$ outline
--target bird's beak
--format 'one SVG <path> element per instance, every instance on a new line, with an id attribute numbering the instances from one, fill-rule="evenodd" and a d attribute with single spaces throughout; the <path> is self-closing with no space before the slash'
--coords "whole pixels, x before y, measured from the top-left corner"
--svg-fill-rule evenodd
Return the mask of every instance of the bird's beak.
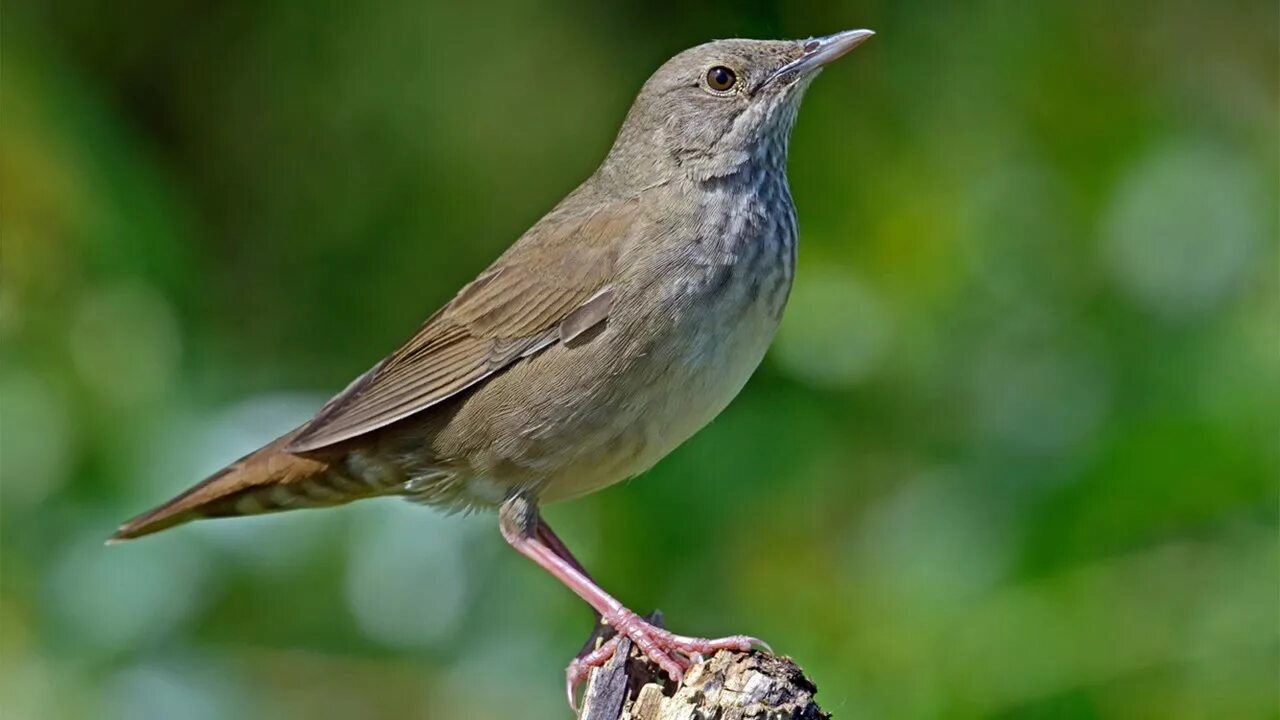
<path id="1" fill-rule="evenodd" d="M 804 43 L 801 57 L 779 68 L 763 84 L 768 84 L 784 76 L 793 74 L 798 77 L 812 73 L 845 55 L 874 35 L 873 31 L 866 29 L 845 31 L 818 38 L 811 38 Z"/>

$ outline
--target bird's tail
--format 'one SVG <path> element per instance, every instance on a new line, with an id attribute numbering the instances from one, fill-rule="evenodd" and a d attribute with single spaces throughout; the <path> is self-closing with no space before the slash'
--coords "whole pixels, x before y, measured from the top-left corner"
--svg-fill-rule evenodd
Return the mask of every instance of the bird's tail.
<path id="1" fill-rule="evenodd" d="M 124 523 L 108 542 L 113 542 L 137 538 L 201 518 L 241 516 L 304 508 L 332 506 L 383 493 L 386 489 L 372 486 L 348 472 L 341 458 L 327 460 L 292 454 L 284 449 L 295 435 L 295 431 L 240 459 L 167 502 Z"/>

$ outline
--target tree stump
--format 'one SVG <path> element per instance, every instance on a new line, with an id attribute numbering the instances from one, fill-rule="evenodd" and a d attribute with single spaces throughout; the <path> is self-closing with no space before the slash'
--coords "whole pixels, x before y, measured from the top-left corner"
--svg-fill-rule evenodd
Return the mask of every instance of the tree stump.
<path id="1" fill-rule="evenodd" d="M 610 662 L 592 672 L 584 693 L 579 720 L 821 720 L 831 718 L 813 701 L 817 687 L 792 660 L 758 651 L 744 653 L 722 651 L 694 665 L 687 671 L 684 683 L 678 688 L 653 664 L 624 639 Z"/>

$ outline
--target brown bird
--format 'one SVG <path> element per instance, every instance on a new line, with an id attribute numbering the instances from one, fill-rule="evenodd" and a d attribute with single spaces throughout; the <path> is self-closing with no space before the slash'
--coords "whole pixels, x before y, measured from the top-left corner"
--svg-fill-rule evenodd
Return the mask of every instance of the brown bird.
<path id="1" fill-rule="evenodd" d="M 586 494 L 645 471 L 715 417 L 737 394 L 761 360 L 780 320 L 794 275 L 797 234 L 795 213 L 786 177 L 787 145 L 803 93 L 821 69 L 872 36 L 866 29 L 799 41 L 722 40 L 691 48 L 668 61 L 644 84 L 602 166 L 392 353 L 322 407 L 312 420 L 118 529 L 115 541 L 147 535 L 191 520 L 337 505 L 363 498 L 392 495 L 451 509 L 497 508 L 503 538 L 583 598 L 618 635 L 569 665 L 569 695 L 588 669 L 609 659 L 620 636 L 627 636 L 678 683 L 693 657 L 720 649 L 749 650 L 755 639 L 743 636 L 712 639 L 678 636 L 648 623 L 595 584 L 539 515 L 538 505 Z"/>

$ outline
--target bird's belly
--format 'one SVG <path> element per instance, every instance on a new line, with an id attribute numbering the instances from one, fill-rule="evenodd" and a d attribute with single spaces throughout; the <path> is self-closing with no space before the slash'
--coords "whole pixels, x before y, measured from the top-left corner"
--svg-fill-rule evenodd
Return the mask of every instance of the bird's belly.
<path id="1" fill-rule="evenodd" d="M 556 345 L 489 383 L 463 405 L 434 444 L 431 457 L 454 458 L 445 468 L 428 467 L 404 491 L 416 501 L 459 508 L 494 506 L 516 487 L 536 487 L 544 503 L 583 495 L 644 472 L 713 419 L 737 394 L 762 359 L 774 334 L 790 279 L 767 298 L 746 290 L 705 297 L 683 290 L 686 301 L 660 319 L 637 317 L 611 325 L 590 344 L 575 348 Z"/>
<path id="2" fill-rule="evenodd" d="M 717 416 L 739 392 L 762 359 L 774 335 L 791 286 L 795 259 L 795 223 L 784 181 L 776 177 L 769 192 L 740 193 L 729 187 L 708 200 L 715 210 L 691 225 L 697 232 L 674 235 L 667 248 L 632 259 L 631 270 L 619 279 L 610 315 L 597 334 L 584 342 L 552 345 L 494 377 L 469 397 L 431 445 L 434 457 L 451 459 L 451 486 L 458 494 L 445 501 L 455 505 L 491 505 L 516 488 L 535 491 L 545 503 L 589 493 L 647 470 Z M 767 197 L 784 198 L 783 211 L 760 203 Z"/>
<path id="3" fill-rule="evenodd" d="M 549 502 L 583 495 L 645 471 L 715 418 L 737 395 L 761 361 L 775 333 L 789 284 L 787 277 L 786 287 L 776 288 L 771 296 L 747 286 L 717 288 L 716 294 L 691 295 L 684 315 L 677 317 L 652 345 L 652 350 L 637 361 L 636 382 L 610 404 L 608 432 L 598 435 L 600 441 L 584 448 L 581 456 L 548 479 L 541 496 Z"/>

